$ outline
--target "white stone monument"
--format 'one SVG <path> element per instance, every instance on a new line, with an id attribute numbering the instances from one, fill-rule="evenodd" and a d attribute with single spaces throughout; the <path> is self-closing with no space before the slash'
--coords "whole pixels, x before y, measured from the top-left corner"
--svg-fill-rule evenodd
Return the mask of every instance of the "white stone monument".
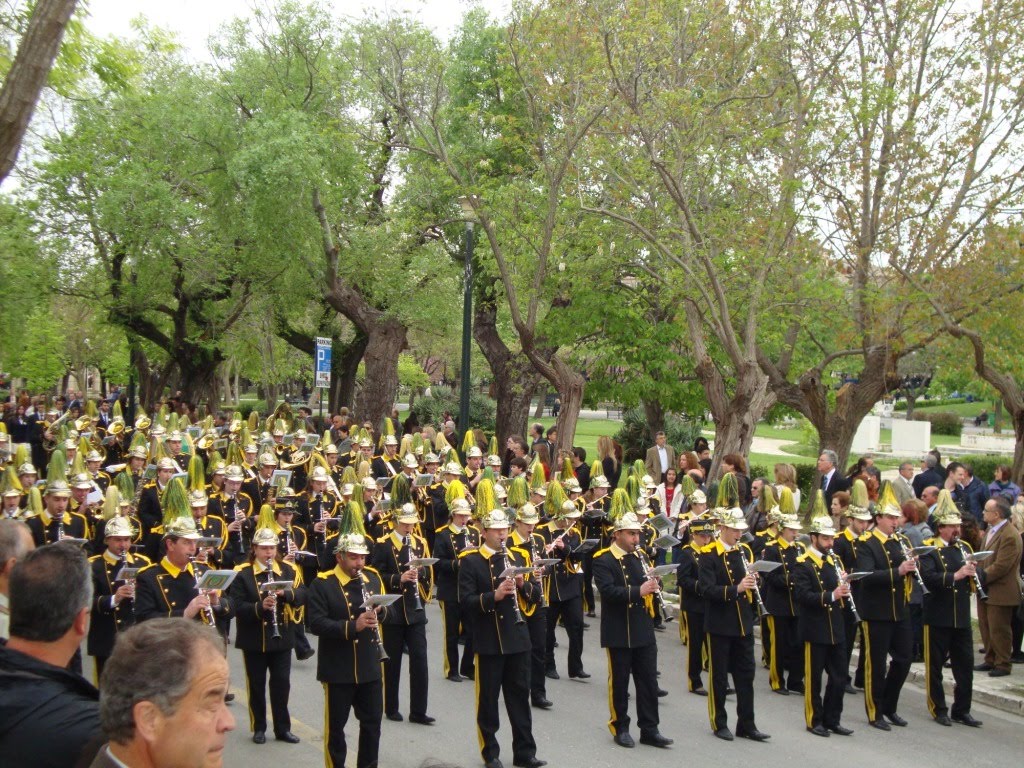
<path id="1" fill-rule="evenodd" d="M 869 453 L 878 451 L 880 443 L 881 420 L 879 416 L 869 415 L 862 420 L 854 437 L 851 447 L 851 452 L 855 454 Z"/>
<path id="2" fill-rule="evenodd" d="M 903 456 L 920 456 L 930 451 L 931 422 L 925 421 L 892 420 L 891 450 L 893 454 Z"/>

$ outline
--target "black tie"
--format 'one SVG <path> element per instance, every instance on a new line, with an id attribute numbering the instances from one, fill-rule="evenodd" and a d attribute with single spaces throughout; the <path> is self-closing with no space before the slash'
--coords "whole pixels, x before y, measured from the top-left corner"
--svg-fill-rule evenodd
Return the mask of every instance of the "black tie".
<path id="1" fill-rule="evenodd" d="M 827 475 L 824 475 L 821 480 L 821 490 L 826 492 L 828 483 L 828 479 Z"/>

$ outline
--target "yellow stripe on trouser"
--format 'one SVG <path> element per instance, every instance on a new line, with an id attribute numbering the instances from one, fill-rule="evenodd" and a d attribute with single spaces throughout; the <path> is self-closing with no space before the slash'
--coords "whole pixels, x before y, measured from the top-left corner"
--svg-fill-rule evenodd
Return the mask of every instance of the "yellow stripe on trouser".
<path id="1" fill-rule="evenodd" d="M 778 690 L 783 687 L 780 672 L 778 665 L 778 654 L 779 638 L 776 631 L 776 627 L 773 616 L 769 615 L 766 619 L 768 624 L 770 636 L 769 671 L 770 684 L 773 690 Z"/>
<path id="2" fill-rule="evenodd" d="M 446 679 L 450 673 L 450 668 L 448 656 L 448 627 L 446 619 L 446 601 L 440 601 L 441 612 L 443 639 L 443 669 Z M 456 653 L 458 653 L 457 639 L 456 641 Z"/>
<path id="3" fill-rule="evenodd" d="M 251 699 L 250 682 L 248 670 L 247 668 L 245 672 L 246 696 L 246 700 L 250 723 L 250 730 L 255 732 L 255 717 L 250 705 Z"/>
<path id="4" fill-rule="evenodd" d="M 474 679 L 475 683 L 476 711 L 479 715 L 480 707 L 480 688 L 481 682 L 480 657 L 479 653 L 474 655 L 474 666 L 475 672 Z M 479 748 L 482 755 L 485 745 L 485 741 L 483 733 L 479 726 L 479 720 L 477 717 L 477 731 Z"/>
<path id="5" fill-rule="evenodd" d="M 614 704 L 613 685 L 613 667 L 610 649 L 606 649 L 606 654 L 608 662 L 608 700 L 610 715 L 608 726 L 613 736 L 616 735 L 615 723 L 618 719 Z"/>
<path id="6" fill-rule="evenodd" d="M 708 695 L 708 706 L 709 720 L 712 730 L 717 730 L 715 700 L 715 690 L 713 672 L 710 649 L 710 636 L 705 634 L 705 640 L 701 648 L 706 648 L 707 667 L 709 678 L 709 683 L 707 687 Z"/>
<path id="7" fill-rule="evenodd" d="M 805 642 L 805 668 L 804 691 L 805 720 L 808 728 L 813 727 L 812 676 L 812 650 L 810 642 Z"/>
<path id="8" fill-rule="evenodd" d="M 329 747 L 330 740 L 329 723 L 329 687 L 327 683 L 323 683 L 324 693 L 324 756 L 326 768 L 335 768 L 331 757 Z"/>
<path id="9" fill-rule="evenodd" d="M 932 684 L 931 666 L 930 637 L 929 626 L 925 625 L 923 629 L 924 660 L 925 672 L 925 677 L 926 699 L 928 709 L 933 718 L 936 717 L 936 709 L 932 694 L 931 682 Z"/>
<path id="10" fill-rule="evenodd" d="M 873 680 L 873 674 L 869 627 L 867 621 L 862 621 L 861 625 L 864 644 L 864 676 L 865 702 L 868 719 L 873 722 L 878 718 L 874 704 L 872 678 Z"/>
<path id="11" fill-rule="evenodd" d="M 687 615 L 685 611 L 680 611 L 678 617 L 680 642 L 685 645 L 689 646 L 690 639 Z"/>

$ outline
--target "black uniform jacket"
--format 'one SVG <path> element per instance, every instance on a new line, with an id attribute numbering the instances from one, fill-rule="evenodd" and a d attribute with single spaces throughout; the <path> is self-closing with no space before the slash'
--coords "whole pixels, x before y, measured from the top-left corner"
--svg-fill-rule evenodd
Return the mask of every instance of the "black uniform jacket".
<path id="1" fill-rule="evenodd" d="M 965 563 L 963 551 L 955 544 L 947 544 L 938 536 L 926 542 L 938 548 L 932 552 L 924 555 L 919 562 L 920 573 L 929 592 L 923 596 L 923 622 L 931 626 L 962 628 L 971 628 L 971 596 L 974 589 L 974 579 L 964 578 L 958 581 L 954 580 L 954 575 Z M 959 542 L 969 554 L 972 550 L 968 543 Z"/>
<path id="2" fill-rule="evenodd" d="M 82 538 L 88 538 L 89 532 L 89 524 L 82 515 L 66 511 L 63 515 L 60 526 L 56 518 L 51 518 L 45 510 L 40 514 L 23 519 L 30 529 L 36 547 L 40 547 L 57 541 L 59 532 L 63 537 Z"/>
<path id="3" fill-rule="evenodd" d="M 762 554 L 763 560 L 782 563 L 780 567 L 764 575 L 763 598 L 768 611 L 772 616 L 792 617 L 797 614 L 792 592 L 793 586 L 792 574 L 798 558 L 804 551 L 803 545 L 797 542 L 789 543 L 780 536 L 766 546 Z"/>
<path id="4" fill-rule="evenodd" d="M 559 602 L 571 600 L 582 596 L 582 571 L 580 563 L 582 556 L 573 554 L 573 550 L 579 547 L 582 541 L 577 527 L 566 533 L 552 522 L 538 527 L 536 531 L 544 540 L 546 546 L 565 533 L 563 540 L 565 547 L 553 548 L 545 557 L 556 558 L 563 561 L 557 565 L 553 565 L 546 569 L 545 587 L 550 601 Z"/>
<path id="5" fill-rule="evenodd" d="M 296 609 L 304 604 L 307 595 L 298 570 L 287 564 L 275 559 L 269 572 L 263 563 L 250 562 L 235 566 L 236 575 L 228 590 L 228 594 L 234 614 L 237 618 L 236 647 L 244 651 L 272 652 L 292 649 L 294 645 L 294 635 L 296 623 Z M 284 589 L 275 609 L 279 638 L 273 638 L 273 619 L 271 613 L 263 608 L 261 586 L 269 582 L 291 582 L 291 587 Z"/>
<path id="6" fill-rule="evenodd" d="M 748 636 L 753 632 L 754 614 L 753 604 L 754 596 L 751 589 L 744 593 L 738 591 L 736 586 L 745 576 L 745 563 L 753 559 L 752 551 L 745 545 L 739 544 L 728 550 L 722 542 L 718 541 L 710 545 L 702 552 L 699 562 L 699 589 L 705 600 L 704 632 L 729 636 Z"/>
<path id="7" fill-rule="evenodd" d="M 423 538 L 413 534 L 409 535 L 409 546 L 405 545 L 401 536 L 393 532 L 377 541 L 373 551 L 372 565 L 378 572 L 388 592 L 394 594 L 402 594 L 402 599 L 394 604 L 388 614 L 386 623 L 410 625 L 427 623 L 427 617 L 423 605 L 429 598 L 432 584 L 430 568 L 420 568 L 416 583 L 401 581 L 402 574 L 406 571 L 410 560 L 430 556 L 426 542 Z M 420 607 L 417 611 L 417 589 Z"/>
<path id="8" fill-rule="evenodd" d="M 308 624 L 311 632 L 321 638 L 318 647 L 317 680 L 331 684 L 361 684 L 382 680 L 382 669 L 373 629 L 369 628 L 356 632 L 356 622 L 364 602 L 364 591 L 369 594 L 384 594 L 385 590 L 379 574 L 373 568 L 367 567 L 360 572 L 360 578 L 350 578 L 339 566 L 332 570 L 320 573 L 308 589 L 307 598 Z M 387 629 L 378 625 L 379 631 L 383 633 Z M 385 617 L 389 610 L 385 608 L 381 614 Z"/>
<path id="9" fill-rule="evenodd" d="M 699 589 L 699 560 L 701 552 L 715 545 L 712 543 L 701 549 L 693 541 L 680 549 L 679 562 L 677 569 L 677 583 L 680 593 L 680 607 L 687 612 L 703 614 L 704 610 L 704 599 Z M 704 631 L 701 626 L 700 631 Z"/>
<path id="10" fill-rule="evenodd" d="M 640 589 L 646 580 L 645 569 L 636 553 L 626 553 L 613 542 L 610 547 L 597 552 L 593 559 L 593 570 L 595 585 L 600 594 L 602 608 L 600 641 L 603 648 L 638 648 L 656 643 L 650 609 L 652 596 L 641 596 Z"/>
<path id="11" fill-rule="evenodd" d="M 123 600 L 116 608 L 113 604 L 112 596 L 125 582 L 115 579 L 123 567 L 142 568 L 151 564 L 144 556 L 128 553 L 123 561 L 106 551 L 89 559 L 94 591 L 91 617 L 87 645 L 87 651 L 90 656 L 109 657 L 113 649 L 117 633 L 125 630 L 136 623 L 134 600 Z"/>
<path id="12" fill-rule="evenodd" d="M 845 641 L 844 621 L 842 616 L 843 600 L 833 601 L 832 593 L 839 585 L 839 577 L 836 571 L 837 556 L 831 554 L 826 556 L 808 548 L 798 559 L 793 571 L 794 597 L 797 605 L 800 636 L 803 641 L 828 645 L 837 645 Z"/>
<path id="13" fill-rule="evenodd" d="M 449 524 L 437 529 L 435 534 L 433 555 L 440 561 L 433 566 L 436 582 L 436 593 L 439 601 L 458 601 L 458 572 L 460 563 L 458 556 L 462 551 L 479 548 L 479 533 L 475 528 L 468 526 L 462 531 L 458 531 L 453 525 Z"/>
<path id="14" fill-rule="evenodd" d="M 517 623 L 517 614 L 511 598 L 495 601 L 495 589 L 506 566 L 506 557 L 489 549 L 485 544 L 477 549 L 463 552 L 460 557 L 459 580 L 460 602 L 468 623 L 472 629 L 473 647 L 476 653 L 491 655 L 520 653 L 531 650 L 531 641 L 525 621 L 526 614 L 539 601 L 540 593 L 529 579 L 525 581 L 522 589 L 517 592 L 519 612 L 524 618 L 523 623 Z M 507 560 L 510 566 L 526 566 L 526 553 L 511 547 Z"/>
<path id="15" fill-rule="evenodd" d="M 871 573 L 859 581 L 859 591 L 856 597 L 858 612 L 862 619 L 868 621 L 899 621 L 907 615 L 907 601 L 910 590 L 910 575 L 902 576 L 897 571 L 904 558 L 896 536 L 888 536 L 875 529 L 862 535 L 856 544 L 856 570 Z"/>
<path id="16" fill-rule="evenodd" d="M 158 563 L 151 564 L 139 572 L 136 582 L 136 620 L 142 621 L 154 618 L 169 617 L 182 617 L 187 606 L 198 594 L 196 587 L 197 579 L 210 567 L 201 563 L 190 563 L 180 570 L 165 557 Z M 217 605 L 211 605 L 215 619 L 231 616 L 230 602 L 222 595 Z M 199 611 L 196 619 L 208 624 L 208 618 L 205 611 Z"/>

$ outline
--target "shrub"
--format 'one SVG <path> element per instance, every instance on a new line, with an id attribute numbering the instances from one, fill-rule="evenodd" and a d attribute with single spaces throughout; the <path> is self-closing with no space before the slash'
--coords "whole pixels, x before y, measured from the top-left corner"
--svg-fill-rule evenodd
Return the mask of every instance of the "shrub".
<path id="1" fill-rule="evenodd" d="M 242 401 L 234 411 L 239 413 L 243 420 L 247 419 L 250 413 L 255 409 L 260 415 L 261 421 L 267 417 L 268 411 L 265 401 L 261 400 L 257 401 Z"/>
<path id="2" fill-rule="evenodd" d="M 412 411 L 421 425 L 442 426 L 444 412 L 448 412 L 457 420 L 459 409 L 459 394 L 449 387 L 438 385 L 431 387 L 431 395 L 418 398 L 413 405 Z M 489 434 L 494 432 L 496 424 L 496 407 L 493 400 L 476 392 L 470 392 L 469 415 L 471 427 L 480 429 Z"/>
<path id="3" fill-rule="evenodd" d="M 654 437 L 648 425 L 642 408 L 632 408 L 623 412 L 623 424 L 614 438 L 623 448 L 624 463 L 630 463 L 638 459 L 645 459 L 647 450 L 654 444 Z M 671 414 L 666 416 L 664 429 L 668 444 L 674 447 L 677 454 L 692 450 L 695 440 L 701 433 L 702 423 Z"/>
<path id="4" fill-rule="evenodd" d="M 915 405 L 915 409 L 924 407 L 929 408 L 960 404 L 966 403 L 966 398 L 962 397 L 950 397 L 948 398 L 933 398 L 929 399 L 917 398 Z M 902 399 L 894 404 L 894 411 L 907 411 L 907 401 Z"/>
<path id="5" fill-rule="evenodd" d="M 921 412 L 914 414 L 914 421 L 927 421 L 932 424 L 932 434 L 939 434 L 955 436 L 960 436 L 962 429 L 962 421 L 960 416 L 955 413 L 945 412 Z"/>

